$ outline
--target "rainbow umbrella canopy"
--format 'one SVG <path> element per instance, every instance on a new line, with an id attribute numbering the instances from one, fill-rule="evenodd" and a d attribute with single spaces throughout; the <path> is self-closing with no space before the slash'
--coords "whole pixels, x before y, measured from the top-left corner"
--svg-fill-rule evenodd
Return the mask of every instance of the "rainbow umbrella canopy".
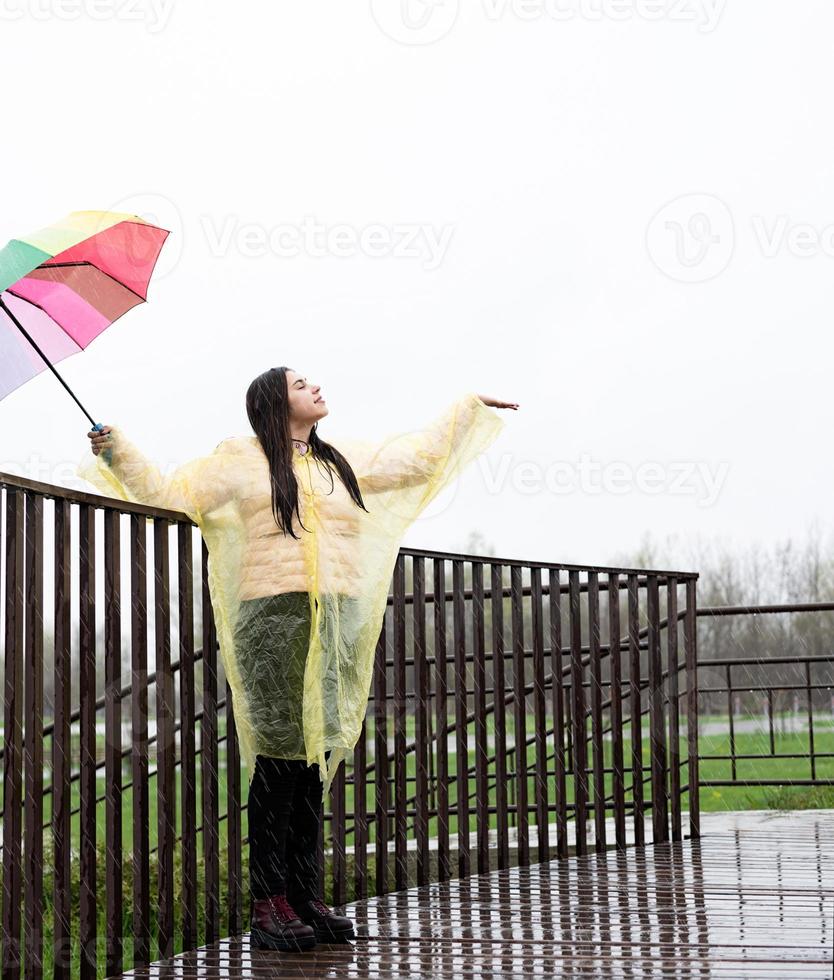
<path id="1" fill-rule="evenodd" d="M 138 216 L 104 211 L 79 211 L 46 228 L 10 242 L 0 251 L 0 400 L 46 368 L 53 372 L 95 427 L 93 419 L 52 365 L 82 350 L 123 314 L 147 299 L 147 289 L 160 252 L 169 232 L 150 224 Z"/>

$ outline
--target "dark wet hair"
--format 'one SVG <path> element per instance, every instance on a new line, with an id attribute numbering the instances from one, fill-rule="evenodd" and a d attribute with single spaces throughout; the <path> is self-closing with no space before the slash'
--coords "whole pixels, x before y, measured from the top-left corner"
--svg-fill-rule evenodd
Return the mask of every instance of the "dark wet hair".
<path id="1" fill-rule="evenodd" d="M 280 365 L 265 371 L 251 382 L 246 392 L 246 407 L 249 420 L 269 463 L 272 493 L 272 509 L 276 522 L 283 532 L 298 538 L 292 527 L 293 512 L 297 515 L 301 526 L 305 531 L 298 506 L 298 486 L 292 463 L 293 450 L 291 437 L 287 371 L 295 369 Z M 333 487 L 332 466 L 356 505 L 366 510 L 355 474 L 349 462 L 336 448 L 319 438 L 316 423 L 311 428 L 307 450 L 321 470 L 323 463 Z"/>

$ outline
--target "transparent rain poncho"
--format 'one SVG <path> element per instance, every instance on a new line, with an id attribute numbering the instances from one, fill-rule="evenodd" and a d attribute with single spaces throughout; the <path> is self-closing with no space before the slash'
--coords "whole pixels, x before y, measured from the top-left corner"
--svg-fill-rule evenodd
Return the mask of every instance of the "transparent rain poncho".
<path id="1" fill-rule="evenodd" d="M 272 513 L 268 462 L 255 435 L 225 439 L 210 455 L 190 461 L 166 477 L 114 426 L 111 432 L 112 453 L 86 454 L 76 472 L 105 495 L 186 513 L 198 526 L 207 545 L 209 587 L 223 666 L 231 689 L 241 754 L 251 782 L 257 754 L 317 762 L 326 794 L 340 762 L 350 755 L 360 735 L 371 684 L 374 659 L 396 558 L 404 533 L 431 501 L 492 443 L 506 423 L 471 392 L 458 399 L 428 426 L 408 433 L 392 434 L 379 443 L 323 437 L 345 455 L 355 472 L 368 513 L 353 503 L 335 471 L 330 476 L 324 463 L 293 449 L 293 463 L 299 487 L 299 510 L 306 532 L 294 517 L 295 538 L 280 531 Z"/>

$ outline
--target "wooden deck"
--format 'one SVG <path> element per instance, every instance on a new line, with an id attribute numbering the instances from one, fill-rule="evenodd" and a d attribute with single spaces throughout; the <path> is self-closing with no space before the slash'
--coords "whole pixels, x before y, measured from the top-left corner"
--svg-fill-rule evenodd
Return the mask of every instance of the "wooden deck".
<path id="1" fill-rule="evenodd" d="M 562 977 L 633 978 L 831 978 L 834 937 L 834 810 L 777 815 L 764 813 L 704 817 L 701 841 L 654 845 L 514 869 L 418 888 L 344 906 L 356 924 L 357 938 L 351 945 L 323 946 L 304 954 L 251 951 L 247 936 L 232 938 L 125 975 L 133 977 L 376 978 Z"/>

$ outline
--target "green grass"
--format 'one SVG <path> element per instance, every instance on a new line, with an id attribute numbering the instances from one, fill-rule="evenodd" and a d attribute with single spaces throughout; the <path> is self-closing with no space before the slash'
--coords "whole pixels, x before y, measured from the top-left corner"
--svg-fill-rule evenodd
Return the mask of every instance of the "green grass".
<path id="1" fill-rule="evenodd" d="M 729 787 L 701 787 L 701 811 L 738 810 L 772 808 L 773 788 L 741 785 L 747 780 L 768 780 L 786 785 L 798 780 L 811 778 L 807 733 L 777 733 L 774 740 L 776 754 L 802 756 L 794 759 L 770 758 L 770 743 L 767 735 L 746 733 L 735 736 L 736 756 L 752 755 L 760 757 L 752 760 L 739 759 L 736 764 L 736 780 L 740 785 Z M 732 779 L 729 735 L 700 736 L 699 756 L 721 756 L 716 760 L 700 759 L 700 778 L 703 783 Z M 132 836 L 132 788 L 126 788 L 122 798 L 122 830 L 124 847 L 128 849 Z M 148 808 L 151 841 L 155 838 L 158 812 L 157 786 L 155 778 L 149 783 Z M 834 754 L 834 730 L 821 727 L 815 734 L 815 752 Z M 528 799 L 532 806 L 535 798 L 536 745 L 527 747 Z M 450 809 L 456 805 L 456 753 L 450 744 L 448 759 Z M 834 780 L 834 758 L 816 760 L 816 778 Z M 225 811 L 227 795 L 226 768 L 222 765 L 218 773 L 218 789 L 221 812 Z M 642 753 L 645 780 L 649 775 L 650 746 L 647 727 L 644 726 Z M 627 786 L 631 781 L 631 742 L 626 738 L 623 745 Z M 99 845 L 105 844 L 103 806 L 100 802 L 96 831 Z M 366 809 L 373 815 L 375 805 L 375 786 L 370 781 L 366 788 Z M 415 753 L 406 755 L 406 775 L 413 780 L 416 770 Z M 181 785 L 179 778 L 175 779 L 177 823 L 181 818 Z M 240 794 L 245 805 L 248 785 L 246 768 L 241 769 Z M 606 768 L 612 767 L 612 743 L 606 739 L 603 746 Z M 474 768 L 476 755 L 471 731 L 468 746 L 468 765 Z M 80 819 L 77 813 L 72 817 L 72 835 L 75 842 L 79 839 Z M 414 719 L 406 718 L 406 741 L 414 741 Z M 352 785 L 346 787 L 347 813 L 353 812 L 354 802 Z M 51 794 L 44 796 L 44 823 L 50 820 Z M 72 784 L 72 809 L 79 806 L 79 783 Z M 546 746 L 549 770 L 553 770 L 553 742 L 549 740 Z M 104 796 L 105 782 L 102 772 L 96 783 L 97 796 Z M 605 780 L 606 797 L 613 793 L 613 777 L 609 772 Z M 573 783 L 569 777 L 567 788 L 567 802 L 574 803 Z M 200 813 L 200 771 L 198 757 L 197 774 L 197 808 Z M 548 801 L 554 802 L 553 776 L 548 781 Z M 686 760 L 687 746 L 684 736 L 680 741 L 681 760 Z M 528 715 L 527 735 L 535 732 L 535 719 Z M 437 834 L 437 818 L 431 818 L 429 828 L 431 837 Z M 506 759 L 511 773 L 515 767 L 515 754 L 510 752 Z M 508 788 L 508 798 L 514 801 L 516 787 L 511 779 Z M 373 726 L 371 722 L 368 734 L 369 754 L 373 748 Z M 513 728 L 512 719 L 507 718 L 508 739 L 512 742 Z M 128 782 L 130 778 L 129 761 L 123 771 L 123 782 Z M 470 831 L 476 830 L 477 814 L 470 816 Z M 489 805 L 496 805 L 495 787 L 489 793 Z M 415 783 L 408 783 L 408 796 L 414 795 Z M 588 745 L 588 765 L 593 763 L 592 748 Z M 247 833 L 246 814 L 243 810 L 243 835 Z M 649 797 L 650 783 L 645 781 L 644 796 Z M 433 775 L 437 777 L 436 760 L 431 760 Z M 687 783 L 688 775 L 684 766 L 681 782 Z M 470 776 L 470 791 L 475 792 L 474 776 Z M 450 832 L 458 830 L 452 815 Z M 389 719 L 388 736 L 393 736 L 393 727 Z M 490 826 L 498 826 L 493 813 Z M 391 764 L 390 775 L 393 780 L 394 768 Z"/>

